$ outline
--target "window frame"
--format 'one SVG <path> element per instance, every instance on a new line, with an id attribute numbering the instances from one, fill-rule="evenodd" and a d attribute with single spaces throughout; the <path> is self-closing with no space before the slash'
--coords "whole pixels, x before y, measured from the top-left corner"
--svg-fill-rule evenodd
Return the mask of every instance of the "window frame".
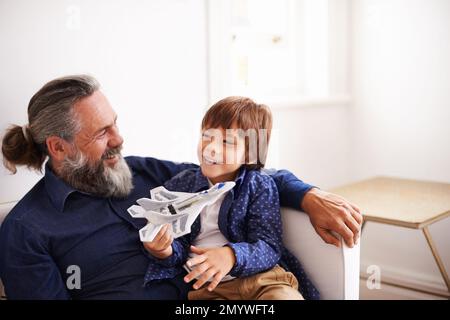
<path id="1" fill-rule="evenodd" d="M 257 95 L 251 97 L 257 100 L 266 103 L 275 108 L 294 108 L 304 106 L 347 105 L 351 104 L 349 59 L 350 55 L 349 21 L 350 17 L 350 4 L 348 0 L 326 0 L 328 9 L 325 28 L 327 33 L 325 58 L 327 66 L 325 71 L 327 91 L 322 93 L 293 92 L 287 95 L 279 96 Z M 231 75 L 229 71 L 231 63 L 231 55 L 227 54 L 232 46 L 230 33 L 231 27 L 231 5 L 229 0 L 205 0 L 206 4 L 207 18 L 208 82 L 208 100 L 210 105 L 219 99 L 231 94 Z M 297 2 L 296 8 L 302 8 L 316 0 L 287 0 Z M 307 33 L 307 25 L 303 31 L 300 26 L 297 38 L 304 44 L 308 35 L 300 36 L 302 32 Z M 306 64 L 304 56 L 299 63 Z M 304 82 L 306 87 L 310 80 L 306 78 Z M 302 14 L 309 14 L 304 10 Z M 301 14 L 297 13 L 301 19 Z"/>

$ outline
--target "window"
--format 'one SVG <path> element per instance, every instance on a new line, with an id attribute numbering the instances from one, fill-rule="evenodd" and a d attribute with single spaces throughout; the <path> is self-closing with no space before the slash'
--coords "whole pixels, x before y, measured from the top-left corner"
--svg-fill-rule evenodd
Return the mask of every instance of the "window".
<path id="1" fill-rule="evenodd" d="M 210 103 L 225 96 L 232 95 L 244 95 L 265 101 L 309 100 L 326 99 L 347 96 L 347 46 L 346 42 L 347 0 L 208 0 L 209 49 L 209 73 Z"/>

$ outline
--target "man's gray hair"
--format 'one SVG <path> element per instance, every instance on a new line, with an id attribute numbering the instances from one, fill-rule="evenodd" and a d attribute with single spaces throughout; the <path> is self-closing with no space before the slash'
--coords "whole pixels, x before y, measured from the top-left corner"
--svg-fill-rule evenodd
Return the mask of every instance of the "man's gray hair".
<path id="1" fill-rule="evenodd" d="M 15 174 L 17 165 L 23 165 L 38 170 L 42 170 L 42 165 L 47 157 L 46 139 L 51 136 L 58 136 L 70 142 L 71 142 L 80 129 L 80 125 L 74 113 L 73 107 L 76 102 L 85 97 L 89 96 L 99 89 L 100 85 L 94 77 L 87 75 L 72 75 L 55 79 L 44 85 L 31 99 L 28 106 L 28 118 L 29 124 L 24 126 L 13 125 L 6 133 L 3 139 L 2 148 L 3 158 L 5 166 Z"/>

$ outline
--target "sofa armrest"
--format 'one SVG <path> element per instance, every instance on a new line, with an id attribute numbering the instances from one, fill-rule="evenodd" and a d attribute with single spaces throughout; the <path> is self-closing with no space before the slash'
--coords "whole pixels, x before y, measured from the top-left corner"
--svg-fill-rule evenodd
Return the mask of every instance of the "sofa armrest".
<path id="1" fill-rule="evenodd" d="M 359 243 L 352 248 L 347 247 L 341 238 L 341 249 L 325 243 L 316 232 L 311 223 L 307 214 L 299 211 L 287 208 L 282 208 L 283 234 L 283 238 L 286 248 L 292 252 L 301 262 L 306 272 L 319 291 L 322 299 L 339 299 L 352 300 L 359 299 L 359 287 L 360 247 Z"/>

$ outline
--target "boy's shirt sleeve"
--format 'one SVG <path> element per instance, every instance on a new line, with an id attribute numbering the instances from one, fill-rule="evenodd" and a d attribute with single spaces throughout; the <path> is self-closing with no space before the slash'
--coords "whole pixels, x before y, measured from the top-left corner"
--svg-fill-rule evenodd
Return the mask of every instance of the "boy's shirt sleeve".
<path id="1" fill-rule="evenodd" d="M 150 260 L 162 266 L 167 267 L 174 267 L 179 266 L 184 263 L 187 259 L 189 250 L 189 235 L 185 235 L 176 239 L 172 242 L 172 247 L 173 251 L 172 255 L 164 259 L 160 259 L 155 257 L 150 253 L 143 247 L 144 252 Z"/>
<path id="2" fill-rule="evenodd" d="M 284 207 L 288 207 L 299 210 L 302 210 L 301 205 L 303 199 L 307 192 L 316 187 L 308 184 L 297 178 L 294 174 L 287 170 L 264 169 L 263 171 L 267 174 L 271 176 L 275 182 L 278 190 L 279 195 L 280 205 Z"/>
<path id="3" fill-rule="evenodd" d="M 259 181 L 256 193 L 253 195 L 247 211 L 247 242 L 229 243 L 226 245 L 233 249 L 236 259 L 235 264 L 229 274 L 236 277 L 243 277 L 252 275 L 269 269 L 275 266 L 278 262 L 281 256 L 282 248 L 282 227 L 279 200 L 277 188 L 272 178 L 265 176 L 259 176 L 261 181 Z"/>

